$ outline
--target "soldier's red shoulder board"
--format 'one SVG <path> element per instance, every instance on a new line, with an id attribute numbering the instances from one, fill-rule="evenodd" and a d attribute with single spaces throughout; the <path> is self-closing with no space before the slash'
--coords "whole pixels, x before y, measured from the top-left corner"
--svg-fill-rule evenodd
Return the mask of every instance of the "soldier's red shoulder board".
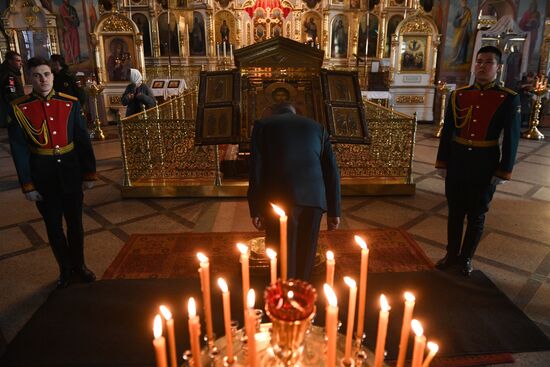
<path id="1" fill-rule="evenodd" d="M 500 90 L 501 88 L 504 92 L 505 91 L 514 96 L 518 94 L 518 93 L 508 88 L 504 87 L 500 87 Z"/>
<path id="2" fill-rule="evenodd" d="M 12 105 L 16 105 L 25 101 L 29 99 L 30 99 L 30 95 L 24 95 L 10 102 Z"/>
<path id="3" fill-rule="evenodd" d="M 64 93 L 58 92 L 60 93 L 56 93 L 61 97 L 66 98 L 74 101 L 78 101 L 78 98 L 71 95 L 69 95 Z"/>

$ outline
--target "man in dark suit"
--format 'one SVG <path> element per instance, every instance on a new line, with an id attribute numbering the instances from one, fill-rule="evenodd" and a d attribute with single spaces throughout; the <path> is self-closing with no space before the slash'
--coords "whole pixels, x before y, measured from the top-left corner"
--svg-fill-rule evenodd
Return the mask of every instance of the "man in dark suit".
<path id="1" fill-rule="evenodd" d="M 501 51 L 493 46 L 485 46 L 478 50 L 475 67 L 475 84 L 458 89 L 452 93 L 446 112 L 437 158 L 436 166 L 440 175 L 445 177 L 445 189 L 448 205 L 448 232 L 447 255 L 435 265 L 440 269 L 446 269 L 458 264 L 467 277 L 472 271 L 472 258 L 483 234 L 485 216 L 497 185 L 510 180 L 513 166 L 515 161 L 520 131 L 520 97 L 513 91 L 498 85 L 496 79 L 501 60 Z M 464 219 L 467 218 L 467 227 L 463 238 Z M 502 137 L 502 144 L 498 141 Z"/>
<path id="2" fill-rule="evenodd" d="M 10 107 L 10 102 L 24 94 L 24 90 L 21 79 L 22 58 L 16 51 L 8 51 L 5 55 L 5 61 L 0 66 L 0 127 L 5 127 L 8 125 Z"/>
<path id="3" fill-rule="evenodd" d="M 248 195 L 249 208 L 253 223 L 256 229 L 266 229 L 266 245 L 271 246 L 279 244 L 279 219 L 274 213 L 269 203 L 273 203 L 283 208 L 288 217 L 288 278 L 299 278 L 307 280 L 311 277 L 315 258 L 318 236 L 322 215 L 326 211 L 328 215 L 328 229 L 333 230 L 338 227 L 340 220 L 340 179 L 339 172 L 328 134 L 322 125 L 311 119 L 297 115 L 294 107 L 286 102 L 273 108 L 274 115 L 255 122 L 252 133 L 251 160 Z"/>
<path id="4" fill-rule="evenodd" d="M 22 190 L 28 200 L 34 201 L 44 220 L 50 245 L 60 268 L 58 288 L 66 288 L 73 272 L 86 282 L 95 281 L 95 275 L 86 266 L 84 260 L 83 241 L 84 237 L 82 219 L 83 188 L 92 188 L 95 178 L 96 167 L 94 154 L 85 123 L 81 114 L 81 106 L 76 97 L 53 91 L 53 74 L 47 60 L 36 57 L 28 60 L 27 65 L 30 73 L 33 90 L 31 94 L 18 98 L 11 103 L 13 117 L 8 129 L 11 151 Z M 67 236 L 63 230 L 63 216 L 67 225 Z"/>

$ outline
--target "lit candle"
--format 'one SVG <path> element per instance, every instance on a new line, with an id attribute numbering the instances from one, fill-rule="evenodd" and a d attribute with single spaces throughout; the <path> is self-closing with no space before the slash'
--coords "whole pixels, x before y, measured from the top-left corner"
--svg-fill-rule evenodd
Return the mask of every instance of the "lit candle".
<path id="1" fill-rule="evenodd" d="M 246 317 L 247 319 L 246 331 L 247 335 L 248 351 L 248 358 L 249 362 L 248 366 L 253 367 L 258 365 L 257 361 L 256 342 L 255 338 L 256 330 L 256 315 L 254 310 L 255 300 L 255 293 L 253 289 L 249 289 L 247 296 L 247 313 Z"/>
<path id="2" fill-rule="evenodd" d="M 415 298 L 413 294 L 409 292 L 404 292 L 405 301 L 405 305 L 400 339 L 398 357 L 396 367 L 404 367 L 406 354 L 407 350 L 410 330 L 411 321 L 414 307 L 415 303 Z"/>
<path id="3" fill-rule="evenodd" d="M 388 320 L 390 307 L 385 296 L 382 294 L 380 297 L 380 307 L 377 336 L 375 352 L 374 367 L 381 367 L 383 364 L 385 347 L 385 343 L 387 334 Z"/>
<path id="4" fill-rule="evenodd" d="M 348 314 L 347 327 L 345 347 L 344 363 L 351 363 L 353 359 L 351 356 L 352 342 L 352 337 L 354 325 L 355 313 L 355 308 L 357 292 L 357 288 L 355 280 L 351 278 L 346 276 L 344 279 L 345 283 L 349 286 L 350 290 L 348 306 Z"/>
<path id="5" fill-rule="evenodd" d="M 338 313 L 337 298 L 332 288 L 329 284 L 324 284 L 324 291 L 328 301 L 328 305 L 326 311 L 326 322 L 327 344 L 326 367 L 335 367 L 336 363 L 336 351 L 337 333 Z"/>
<path id="6" fill-rule="evenodd" d="M 220 45 L 218 42 L 217 47 L 217 59 L 219 60 L 221 55 L 220 50 Z"/>
<path id="7" fill-rule="evenodd" d="M 275 283 L 277 279 L 277 253 L 272 249 L 267 247 L 266 252 L 270 260 L 270 268 L 271 280 L 271 284 Z"/>
<path id="8" fill-rule="evenodd" d="M 160 311 L 164 318 L 165 319 L 168 337 L 168 343 L 170 354 L 170 365 L 173 367 L 178 367 L 177 363 L 175 341 L 174 321 L 171 313 L 167 307 L 163 305 L 160 306 Z"/>
<path id="9" fill-rule="evenodd" d="M 192 358 L 195 366 L 201 366 L 200 337 L 200 318 L 196 314 L 196 306 L 195 301 L 193 297 L 190 297 L 188 303 L 188 313 L 189 317 L 188 324 Z"/>
<path id="10" fill-rule="evenodd" d="M 364 320 L 366 297 L 368 264 L 369 250 L 365 241 L 361 237 L 356 235 L 354 238 L 356 242 L 361 248 L 361 261 L 360 276 L 359 295 L 358 316 L 358 320 L 356 337 L 361 341 L 363 336 Z"/>
<path id="11" fill-rule="evenodd" d="M 280 218 L 280 243 L 281 265 L 281 278 L 283 281 L 287 281 L 287 268 L 288 264 L 287 256 L 288 258 L 287 249 L 287 224 L 288 218 L 283 210 L 277 206 L 273 204 L 271 204 L 273 208 L 277 214 Z"/>
<path id="12" fill-rule="evenodd" d="M 157 367 L 167 367 L 166 348 L 165 338 L 162 335 L 162 321 L 160 315 L 157 314 L 154 319 L 154 323 L 153 328 L 154 336 L 153 345 L 155 350 L 156 364 Z"/>
<path id="13" fill-rule="evenodd" d="M 237 243 L 237 247 L 241 254 L 240 258 L 242 274 L 242 284 L 244 317 L 245 327 L 245 331 L 246 329 L 247 319 L 246 314 L 247 296 L 249 288 L 249 260 L 248 247 L 241 243 Z"/>
<path id="14" fill-rule="evenodd" d="M 438 351 L 439 347 L 436 343 L 432 342 L 428 342 L 427 345 L 429 352 L 426 358 L 422 364 L 422 367 L 429 367 L 430 364 L 435 355 Z"/>
<path id="15" fill-rule="evenodd" d="M 334 280 L 335 264 L 334 253 L 331 251 L 327 251 L 326 254 L 326 283 L 330 285 L 332 288 L 334 285 Z"/>
<path id="16" fill-rule="evenodd" d="M 419 321 L 414 318 L 411 322 L 412 329 L 415 334 L 413 353 L 412 362 L 411 367 L 421 367 L 426 342 L 426 338 L 423 334 L 423 329 Z"/>
<path id="17" fill-rule="evenodd" d="M 223 46 L 223 56 L 225 57 L 227 56 L 226 43 L 226 42 L 222 40 Z"/>
<path id="18" fill-rule="evenodd" d="M 231 43 L 230 44 L 230 57 L 233 61 L 233 47 Z"/>
<path id="19" fill-rule="evenodd" d="M 231 327 L 231 318 L 230 299 L 230 295 L 226 281 L 222 278 L 218 278 L 218 285 L 222 292 L 223 304 L 224 322 L 226 341 L 227 361 L 230 365 L 234 361 L 233 350 Z"/>
<path id="20" fill-rule="evenodd" d="M 211 297 L 210 280 L 209 259 L 203 253 L 197 253 L 197 257 L 200 263 L 200 270 L 201 286 L 203 295 L 204 311 L 205 313 L 206 329 L 208 341 L 210 343 L 214 342 L 213 335 L 212 313 L 211 308 Z"/>

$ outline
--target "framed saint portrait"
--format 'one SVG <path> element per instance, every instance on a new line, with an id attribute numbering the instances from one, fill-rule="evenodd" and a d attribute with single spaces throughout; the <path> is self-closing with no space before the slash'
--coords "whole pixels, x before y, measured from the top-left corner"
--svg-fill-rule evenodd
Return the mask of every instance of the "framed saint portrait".
<path id="1" fill-rule="evenodd" d="M 345 71 L 337 71 L 321 69 L 321 77 L 323 94 L 327 119 L 327 128 L 331 136 L 331 140 L 336 143 L 349 143 L 362 144 L 369 143 L 370 141 L 364 107 L 361 96 L 361 92 L 358 79 L 357 73 Z"/>
<path id="2" fill-rule="evenodd" d="M 399 66 L 400 72 L 424 72 L 427 68 L 427 51 L 428 35 L 405 35 L 401 37 L 401 52 L 399 56 Z"/>
<path id="3" fill-rule="evenodd" d="M 152 88 L 155 89 L 160 89 L 164 88 L 165 82 L 164 80 L 154 80 L 152 84 Z"/>
<path id="4" fill-rule="evenodd" d="M 168 83 L 167 89 L 168 88 L 179 88 L 181 81 L 179 80 L 170 80 Z"/>
<path id="5" fill-rule="evenodd" d="M 129 81 L 129 74 L 130 68 L 136 67 L 136 61 L 133 35 L 118 35 L 116 36 L 104 36 L 104 43 L 105 45 L 104 50 L 105 54 L 104 55 L 108 80 L 111 82 L 125 82 Z"/>
<path id="6" fill-rule="evenodd" d="M 240 131 L 240 109 L 238 108 L 240 99 L 240 75 L 236 69 L 235 71 L 210 72 L 201 72 L 199 87 L 199 96 L 197 110 L 195 140 L 195 145 L 237 144 L 241 142 Z"/>

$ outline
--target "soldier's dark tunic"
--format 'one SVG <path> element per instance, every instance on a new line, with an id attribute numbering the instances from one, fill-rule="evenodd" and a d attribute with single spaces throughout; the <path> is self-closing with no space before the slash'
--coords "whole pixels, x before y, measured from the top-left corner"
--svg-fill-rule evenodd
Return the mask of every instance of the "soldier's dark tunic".
<path id="1" fill-rule="evenodd" d="M 6 59 L 0 66 L 0 126 L 5 127 L 10 116 L 11 110 L 10 103 L 17 98 L 24 95 L 24 91 L 21 79 L 21 72 L 11 66 Z"/>
<path id="2" fill-rule="evenodd" d="M 458 89 L 452 93 L 446 112 L 437 158 L 436 167 L 448 169 L 444 187 L 449 209 L 448 226 L 448 238 L 447 253 L 451 258 L 456 257 L 464 261 L 473 256 L 482 234 L 486 213 L 495 191 L 495 185 L 490 183 L 493 176 L 506 180 L 510 180 L 515 160 L 520 132 L 519 96 L 513 91 L 499 86 L 493 82 L 483 86 L 476 84 Z M 462 241 L 463 226 L 466 215 L 468 220 L 466 232 Z"/>
<path id="3" fill-rule="evenodd" d="M 62 272 L 84 265 L 83 252 L 82 201 L 83 198 L 82 185 L 83 180 L 94 180 L 96 170 L 94 154 L 85 123 L 80 112 L 80 104 L 75 97 L 52 91 L 46 98 L 33 93 L 12 101 L 13 113 L 12 121 L 8 128 L 11 150 L 23 192 L 38 191 L 44 199 L 36 202 L 37 207 L 43 217 L 46 227 L 49 241 Z M 67 224 L 67 238 L 63 231 L 62 220 L 63 216 Z"/>

